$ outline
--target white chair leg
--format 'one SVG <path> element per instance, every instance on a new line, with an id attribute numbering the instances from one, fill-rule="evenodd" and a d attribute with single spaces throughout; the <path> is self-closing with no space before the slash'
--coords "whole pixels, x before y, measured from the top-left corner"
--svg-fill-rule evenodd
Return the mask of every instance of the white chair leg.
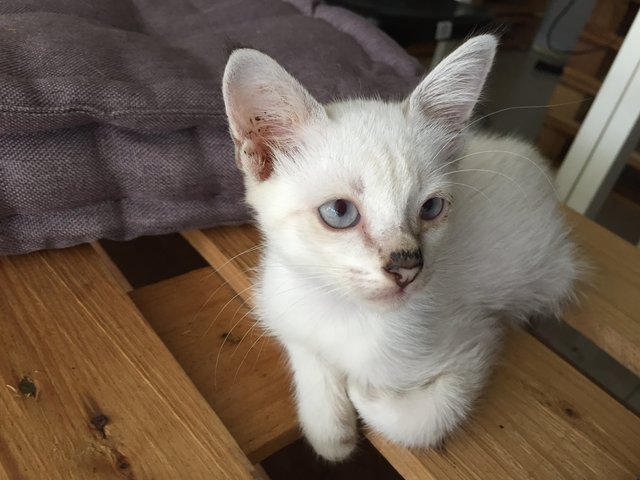
<path id="1" fill-rule="evenodd" d="M 640 12 L 636 17 L 621 48 L 557 175 L 558 192 L 561 200 L 577 211 L 590 217 L 594 217 L 609 193 L 640 137 Z"/>

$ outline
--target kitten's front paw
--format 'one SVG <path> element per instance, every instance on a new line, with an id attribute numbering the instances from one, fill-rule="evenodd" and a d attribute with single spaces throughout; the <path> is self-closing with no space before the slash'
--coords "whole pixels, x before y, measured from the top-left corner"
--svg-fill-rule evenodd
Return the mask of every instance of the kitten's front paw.
<path id="1" fill-rule="evenodd" d="M 347 459 L 353 452 L 357 444 L 358 438 L 357 431 L 354 430 L 339 438 L 330 438 L 326 437 L 322 438 L 311 438 L 308 434 L 307 438 L 310 443 L 317 454 L 326 460 L 332 462 L 339 462 Z"/>

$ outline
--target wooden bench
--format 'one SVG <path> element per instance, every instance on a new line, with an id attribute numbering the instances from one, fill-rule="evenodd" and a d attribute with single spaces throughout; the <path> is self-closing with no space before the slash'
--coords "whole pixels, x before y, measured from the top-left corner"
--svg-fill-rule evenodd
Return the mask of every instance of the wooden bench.
<path id="1" fill-rule="evenodd" d="M 290 394 L 289 378 L 279 346 L 261 333 L 250 313 L 250 273 L 257 263 L 259 238 L 253 227 L 229 227 L 183 233 L 211 266 L 133 290 L 115 268 L 88 247 L 0 259 L 0 374 L 7 385 L 0 394 L 0 478 L 48 478 L 44 472 L 57 472 L 51 478 L 157 478 L 161 479 L 236 478 L 265 475 L 253 465 L 300 437 Z M 402 476 L 409 479 L 632 478 L 640 474 L 640 419 L 527 332 L 515 329 L 509 336 L 500 364 L 470 420 L 438 450 L 415 451 L 399 448 L 366 431 L 368 438 Z M 640 339 L 640 252 L 586 219 L 568 211 L 578 241 L 594 267 L 592 283 L 584 287 L 583 306 L 568 313 L 565 320 L 635 373 L 639 373 L 638 346 Z M 105 425 L 100 424 L 101 414 L 109 418 Z"/>

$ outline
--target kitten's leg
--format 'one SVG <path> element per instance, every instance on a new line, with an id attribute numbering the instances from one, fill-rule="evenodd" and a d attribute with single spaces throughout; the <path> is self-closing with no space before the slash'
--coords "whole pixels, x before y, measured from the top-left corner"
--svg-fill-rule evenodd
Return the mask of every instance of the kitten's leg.
<path id="1" fill-rule="evenodd" d="M 315 355 L 302 347 L 288 345 L 287 348 L 294 375 L 298 415 L 305 436 L 319 455 L 330 461 L 339 461 L 348 457 L 355 447 L 357 442 L 357 417 L 354 407 L 347 395 L 345 377 Z"/>
<path id="2" fill-rule="evenodd" d="M 455 428 L 466 416 L 484 381 L 484 375 L 480 374 L 476 376 L 470 375 L 443 374 L 426 386 L 403 392 L 362 388 L 357 385 L 349 385 L 349 395 L 362 418 L 371 427 L 396 443 L 408 447 L 426 448 L 438 446 L 447 434 Z"/>

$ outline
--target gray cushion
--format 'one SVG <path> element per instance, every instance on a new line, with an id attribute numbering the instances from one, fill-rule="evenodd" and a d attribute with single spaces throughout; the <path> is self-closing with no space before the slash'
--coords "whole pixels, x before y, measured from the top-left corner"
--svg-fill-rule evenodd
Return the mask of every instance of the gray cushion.
<path id="1" fill-rule="evenodd" d="M 220 78 L 231 47 L 242 45 L 257 48 L 275 57 L 321 101 L 354 95 L 401 98 L 416 82 L 421 70 L 418 64 L 388 38 L 364 20 L 344 10 L 311 0 L 186 0 L 3 0 L 0 4 L 0 254 L 16 254 L 44 248 L 63 247 L 98 238 L 126 239 L 141 235 L 244 222 L 250 218 L 242 200 L 242 182 L 234 163 L 220 91 Z"/>

